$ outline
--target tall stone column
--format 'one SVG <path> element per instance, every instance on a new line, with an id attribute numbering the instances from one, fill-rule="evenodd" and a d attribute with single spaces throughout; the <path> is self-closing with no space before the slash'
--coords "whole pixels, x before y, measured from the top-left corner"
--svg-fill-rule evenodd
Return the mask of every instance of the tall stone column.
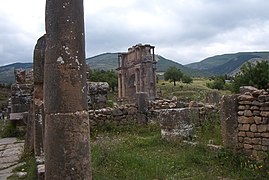
<path id="1" fill-rule="evenodd" d="M 46 39 L 45 35 L 38 39 L 38 40 L 34 50 L 33 64 L 34 78 L 33 108 L 34 126 L 34 151 L 36 156 L 44 155 L 43 154 L 44 151 L 43 148 L 44 124 L 43 95 L 43 89 L 44 69 L 45 54 L 46 44 Z"/>
<path id="2" fill-rule="evenodd" d="M 46 0 L 46 36 L 47 44 L 45 58 L 44 100 L 45 122 L 45 179 L 91 179 L 90 163 L 89 130 L 89 123 L 87 101 L 86 72 L 85 53 L 84 19 L 83 16 L 83 0 Z"/>

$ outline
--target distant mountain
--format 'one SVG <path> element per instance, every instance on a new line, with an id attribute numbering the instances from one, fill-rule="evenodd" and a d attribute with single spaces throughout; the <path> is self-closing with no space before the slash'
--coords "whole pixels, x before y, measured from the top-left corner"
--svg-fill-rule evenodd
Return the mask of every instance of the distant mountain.
<path id="1" fill-rule="evenodd" d="M 89 58 L 86 59 L 86 63 L 90 66 L 91 69 L 96 69 L 109 70 L 113 69 L 114 71 L 118 66 L 118 54 L 120 53 L 106 53 L 102 54 Z M 193 76 L 208 76 L 211 74 L 204 71 L 196 70 L 195 70 L 188 68 L 178 63 L 171 60 L 169 60 L 159 55 L 155 55 L 155 59 L 157 62 L 156 66 L 157 68 L 157 72 L 165 72 L 169 67 L 174 66 L 175 66 L 180 69 L 185 74 L 187 74 Z"/>
<path id="2" fill-rule="evenodd" d="M 86 59 L 86 63 L 88 64 L 91 69 L 109 70 L 115 70 L 118 66 L 118 54 L 120 53 L 104 53 L 102 54 L 88 58 Z"/>
<path id="3" fill-rule="evenodd" d="M 184 66 L 194 69 L 201 70 L 205 70 L 209 72 L 217 75 L 226 74 L 230 74 L 237 70 L 238 69 L 246 62 L 251 60 L 252 59 L 258 59 L 256 58 L 263 59 L 268 59 L 269 55 L 269 52 L 238 52 L 240 53 L 219 55 L 207 58 L 199 62 L 186 65 Z"/>
<path id="4" fill-rule="evenodd" d="M 199 62 L 186 65 L 183 65 L 171 60 L 165 58 L 159 55 L 154 55 L 157 62 L 156 66 L 157 68 L 157 72 L 165 72 L 169 67 L 174 66 L 180 69 L 183 73 L 188 75 L 197 77 L 198 76 L 202 77 L 214 75 L 227 74 L 233 74 L 239 71 L 241 66 L 245 63 L 249 61 L 254 61 L 264 59 L 269 59 L 269 52 L 239 52 L 241 53 L 219 55 L 207 58 Z M 115 70 L 118 66 L 118 53 L 105 53 L 93 57 L 87 58 L 86 62 L 90 67 L 92 69 Z M 32 69 L 32 63 L 15 63 L 0 67 L 0 83 L 14 83 L 15 81 L 14 70 L 19 68 L 28 69 Z"/>
<path id="5" fill-rule="evenodd" d="M 32 63 L 14 63 L 12 64 L 11 64 L 3 66 L 0 67 L 0 83 L 14 83 L 15 81 L 15 77 L 14 70 L 17 69 L 21 69 L 19 68 L 26 69 L 32 69 Z"/>

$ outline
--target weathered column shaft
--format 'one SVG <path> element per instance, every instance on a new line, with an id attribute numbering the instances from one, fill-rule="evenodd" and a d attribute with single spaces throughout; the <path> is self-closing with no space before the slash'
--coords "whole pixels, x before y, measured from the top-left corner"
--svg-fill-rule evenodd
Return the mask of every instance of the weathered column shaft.
<path id="1" fill-rule="evenodd" d="M 88 117 L 86 77 L 85 50 L 84 23 L 83 14 L 83 0 L 46 0 L 46 30 L 47 44 L 45 60 L 44 98 L 45 118 L 45 165 L 46 169 L 45 174 L 45 179 L 91 179 L 90 165 L 89 128 L 89 121 Z"/>
<path id="2" fill-rule="evenodd" d="M 43 95 L 44 70 L 45 53 L 46 45 L 46 39 L 45 35 L 38 39 L 38 40 L 34 50 L 33 64 L 34 76 L 34 83 L 33 106 L 34 128 L 34 151 L 36 156 L 44 155 L 43 154 L 44 151 L 43 148 L 44 124 Z"/>
<path id="3" fill-rule="evenodd" d="M 237 113 L 238 109 L 238 101 L 237 99 L 238 95 L 226 95 L 222 97 L 221 102 L 221 109 L 220 113 L 221 117 L 221 128 L 223 140 L 223 144 L 226 148 L 230 148 L 231 149 L 236 150 L 238 140 L 237 139 L 237 129 L 238 123 L 237 119 L 238 119 Z"/>

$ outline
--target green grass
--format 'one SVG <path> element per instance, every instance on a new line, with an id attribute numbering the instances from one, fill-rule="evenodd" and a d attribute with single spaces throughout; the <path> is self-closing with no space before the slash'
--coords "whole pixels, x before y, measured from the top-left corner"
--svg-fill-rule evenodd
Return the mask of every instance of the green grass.
<path id="1" fill-rule="evenodd" d="M 158 92 L 159 91 L 161 91 L 161 98 L 166 98 L 170 99 L 174 96 L 176 96 L 179 100 L 186 101 L 199 101 L 203 102 L 207 96 L 205 95 L 209 92 L 215 91 L 206 86 L 207 83 L 211 81 L 205 78 L 195 78 L 191 84 L 186 84 L 181 82 L 177 82 L 175 87 L 172 82 L 164 81 L 160 81 L 157 85 Z M 220 95 L 226 94 L 230 94 L 230 92 L 228 91 L 219 91 Z"/>
<path id="2" fill-rule="evenodd" d="M 224 150 L 211 150 L 202 143 L 196 146 L 189 145 L 179 142 L 168 142 L 161 138 L 159 126 L 155 125 L 150 125 L 146 127 L 134 127 L 125 131 L 103 132 L 93 140 L 91 144 L 92 152 L 93 178 L 96 179 L 177 179 L 220 179 L 224 178 L 233 179 L 249 179 L 251 176 L 254 179 L 264 179 L 269 178 L 268 169 L 257 169 L 257 164 L 251 163 L 245 165 L 249 160 L 242 157 L 246 156 L 235 156 L 234 154 Z"/>
<path id="3" fill-rule="evenodd" d="M 24 164 L 15 168 L 12 172 L 14 173 L 11 177 L 7 178 L 10 180 L 36 180 L 37 178 L 37 166 L 35 158 L 33 154 L 31 153 L 25 153 L 27 152 L 23 153 L 21 157 L 19 162 L 21 163 L 24 162 Z M 27 175 L 24 177 L 19 177 L 15 174 L 17 172 L 27 172 Z"/>

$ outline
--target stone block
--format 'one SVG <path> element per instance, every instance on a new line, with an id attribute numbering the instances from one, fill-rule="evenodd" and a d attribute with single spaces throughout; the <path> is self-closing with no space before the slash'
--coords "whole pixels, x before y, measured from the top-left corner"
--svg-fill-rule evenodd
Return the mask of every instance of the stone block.
<path id="1" fill-rule="evenodd" d="M 264 117 L 269 117 L 269 111 L 261 111 L 260 115 Z"/>
<path id="2" fill-rule="evenodd" d="M 223 139 L 223 143 L 226 148 L 228 148 L 235 149 L 237 146 L 237 136 L 238 118 L 237 114 L 238 110 L 238 95 L 226 95 L 221 98 L 221 104 L 220 102 L 221 108 L 220 107 L 221 126 L 221 130 Z"/>
<path id="3" fill-rule="evenodd" d="M 261 124 L 262 122 L 262 118 L 258 116 L 254 116 L 254 120 L 257 125 Z"/>
<path id="4" fill-rule="evenodd" d="M 253 132 L 257 132 L 257 125 L 256 124 L 252 124 L 250 127 L 250 131 Z"/>
<path id="5" fill-rule="evenodd" d="M 260 137 L 267 138 L 269 138 L 269 133 L 267 132 L 263 133 L 260 133 Z"/>
<path id="6" fill-rule="evenodd" d="M 254 137 L 261 137 L 261 133 L 256 133 L 258 132 L 254 133 Z"/>
<path id="7" fill-rule="evenodd" d="M 246 132 L 242 131 L 241 130 L 238 134 L 239 137 L 245 137 L 246 136 Z"/>
<path id="8" fill-rule="evenodd" d="M 239 124 L 238 129 L 238 130 L 243 131 L 249 131 L 250 125 L 248 124 Z"/>
<path id="9" fill-rule="evenodd" d="M 258 89 L 252 86 L 241 86 L 239 90 L 240 92 L 240 94 L 251 93 L 255 91 L 258 91 Z"/>
<path id="10" fill-rule="evenodd" d="M 257 125 L 257 131 L 260 132 L 266 132 L 267 130 L 267 126 L 265 125 L 259 124 L 261 125 Z"/>
<path id="11" fill-rule="evenodd" d="M 252 139 L 248 137 L 245 137 L 244 139 L 244 143 L 247 144 L 251 144 L 252 143 Z"/>
<path id="12" fill-rule="evenodd" d="M 254 115 L 253 114 L 251 110 L 245 110 L 244 112 L 244 116 L 250 117 Z"/>
<path id="13" fill-rule="evenodd" d="M 260 102 L 264 102 L 268 101 L 268 97 L 269 97 L 268 95 L 260 95 L 258 98 L 259 103 Z"/>
<path id="14" fill-rule="evenodd" d="M 238 116 L 243 116 L 244 115 L 244 111 L 238 111 L 237 115 L 238 113 Z"/>
<path id="15" fill-rule="evenodd" d="M 246 124 L 247 122 L 249 124 L 254 123 L 254 118 L 252 117 L 239 116 L 238 119 L 238 123 Z"/>
<path id="16" fill-rule="evenodd" d="M 261 142 L 261 138 L 252 138 L 252 140 L 251 144 L 259 144 L 260 146 Z"/>
<path id="17" fill-rule="evenodd" d="M 253 149 L 256 150 L 262 150 L 262 146 L 260 145 L 253 145 Z"/>
<path id="18" fill-rule="evenodd" d="M 250 101 L 239 101 L 239 104 L 242 105 L 251 105 L 253 103 Z"/>
<path id="19" fill-rule="evenodd" d="M 259 110 L 261 108 L 257 106 L 252 106 L 251 105 L 250 110 Z"/>
<path id="20" fill-rule="evenodd" d="M 181 108 L 179 109 L 167 109 L 161 110 L 160 109 L 158 118 L 160 123 L 162 136 L 163 137 L 167 139 L 176 139 L 174 138 L 180 139 L 188 137 L 192 135 L 193 128 L 195 123 L 199 121 L 199 113 L 198 109 Z"/>
<path id="21" fill-rule="evenodd" d="M 269 111 L 269 107 L 268 107 L 262 106 L 264 107 L 260 107 L 260 111 Z"/>
<path id="22" fill-rule="evenodd" d="M 254 116 L 260 116 L 260 111 L 254 110 L 253 113 Z"/>
<path id="23" fill-rule="evenodd" d="M 253 138 L 254 137 L 254 133 L 252 132 L 246 132 L 246 136 L 249 137 Z"/>
<path id="24" fill-rule="evenodd" d="M 262 117 L 262 124 L 267 125 L 265 124 L 269 124 L 269 118 L 267 117 Z M 269 130 L 269 129 L 268 128 L 268 130 Z"/>
<path id="25" fill-rule="evenodd" d="M 258 106 L 258 107 L 262 105 L 262 103 L 256 100 L 255 99 L 252 103 L 252 105 L 257 106 Z"/>
<path id="26" fill-rule="evenodd" d="M 240 105 L 239 105 L 238 109 L 241 110 L 246 110 L 246 106 Z"/>
<path id="27" fill-rule="evenodd" d="M 265 146 L 269 146 L 269 138 L 262 138 L 262 145 Z"/>
<path id="28" fill-rule="evenodd" d="M 252 96 L 250 95 L 240 95 L 238 98 L 239 101 L 247 101 L 251 102 L 252 101 L 256 99 Z M 252 103 L 247 103 L 250 104 Z"/>
<path id="29" fill-rule="evenodd" d="M 253 145 L 247 144 L 245 144 L 243 145 L 244 149 L 248 150 L 253 149 Z"/>

